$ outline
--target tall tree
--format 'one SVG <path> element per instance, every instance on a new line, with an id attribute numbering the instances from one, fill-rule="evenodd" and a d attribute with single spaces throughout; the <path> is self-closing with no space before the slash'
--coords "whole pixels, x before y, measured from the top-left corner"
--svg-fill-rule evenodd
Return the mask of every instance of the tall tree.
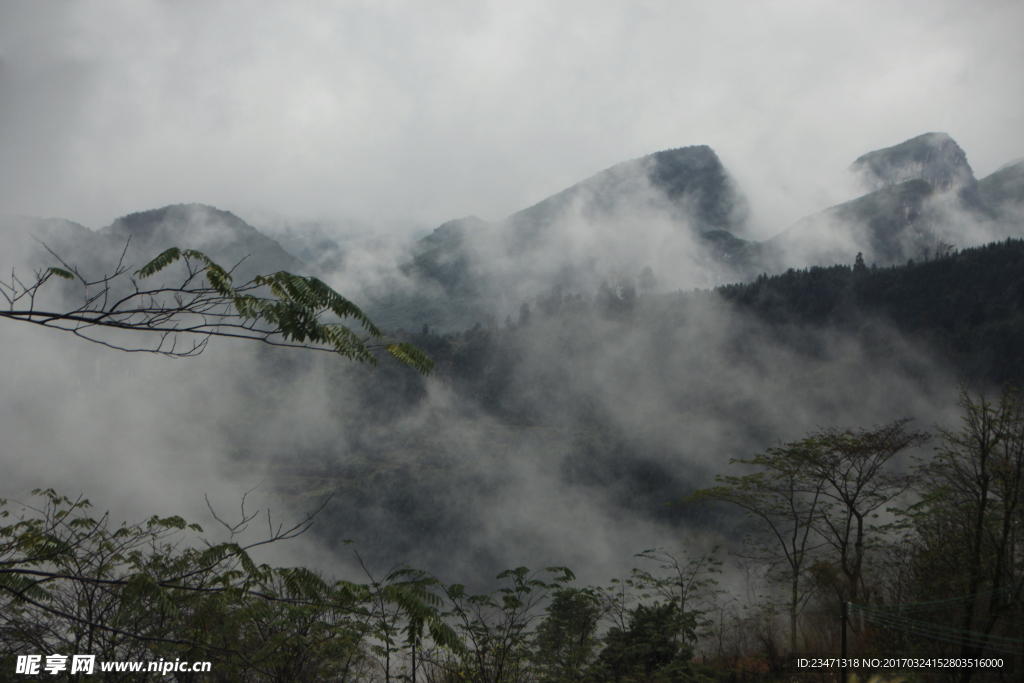
<path id="1" fill-rule="evenodd" d="M 940 430 L 941 443 L 933 460 L 920 465 L 922 499 L 915 519 L 920 535 L 921 550 L 918 563 L 923 587 L 932 596 L 968 597 L 958 620 L 962 636 L 959 643 L 960 657 L 975 658 L 981 656 L 999 631 L 1018 639 L 1024 625 L 1022 601 L 1024 585 L 1024 402 L 1017 391 L 1007 387 L 994 403 L 983 394 L 974 398 L 962 387 L 959 402 L 963 412 L 960 430 Z M 973 670 L 965 669 L 959 679 L 964 683 L 971 679 Z"/>
<path id="2" fill-rule="evenodd" d="M 444 590 L 450 607 L 447 616 L 451 619 L 466 645 L 465 655 L 441 668 L 447 668 L 446 674 L 450 679 L 467 680 L 482 683 L 520 683 L 530 677 L 528 649 L 533 636 L 532 625 L 540 619 L 540 607 L 550 592 L 564 586 L 575 578 L 571 571 L 564 567 L 549 567 L 544 571 L 552 576 L 550 581 L 541 580 L 539 572 L 531 572 L 526 566 L 504 571 L 497 576 L 498 581 L 507 579 L 509 583 L 491 594 L 468 595 L 462 584 L 451 585 Z"/>
<path id="3" fill-rule="evenodd" d="M 824 505 L 813 523 L 821 536 L 837 555 L 838 568 L 845 579 L 844 600 L 855 602 L 863 595 L 865 563 L 869 553 L 882 539 L 883 525 L 876 525 L 873 520 L 879 519 L 886 506 L 911 486 L 911 476 L 893 470 L 889 463 L 901 452 L 923 445 L 931 436 L 925 432 L 911 432 L 906 428 L 911 419 L 903 418 L 883 426 L 870 429 L 826 429 L 813 434 L 803 441 L 804 445 L 796 454 L 797 464 L 813 480 L 822 483 L 821 494 Z"/>
<path id="4" fill-rule="evenodd" d="M 770 449 L 750 459 L 733 459 L 731 463 L 755 468 L 756 472 L 742 476 L 716 476 L 717 487 L 696 491 L 688 500 L 692 502 L 715 501 L 733 504 L 745 511 L 752 522 L 747 542 L 756 558 L 765 562 L 772 568 L 782 568 L 783 578 L 789 585 L 788 607 L 790 626 L 790 651 L 797 650 L 797 623 L 800 610 L 805 601 L 802 580 L 822 542 L 815 530 L 822 518 L 826 481 L 806 466 L 811 455 L 806 452 L 817 444 L 810 438 Z"/>
<path id="5" fill-rule="evenodd" d="M 541 683 L 565 683 L 583 681 L 587 671 L 594 658 L 597 641 L 597 634 L 601 611 L 600 601 L 595 593 L 588 589 L 561 587 L 556 589 L 546 615 L 539 625 L 533 638 L 534 662 Z"/>
<path id="6" fill-rule="evenodd" d="M 693 614 L 697 627 L 703 628 L 711 625 L 703 618 L 710 610 L 710 604 L 722 591 L 717 588 L 718 584 L 715 575 L 721 573 L 721 562 L 717 557 L 720 546 L 715 546 L 693 558 L 685 548 L 673 553 L 662 548 L 645 550 L 635 556 L 659 563 L 659 576 L 648 570 L 633 568 L 630 579 L 625 582 L 628 586 L 643 591 L 641 598 L 650 597 L 650 592 L 668 602 L 677 604 L 679 614 Z"/>

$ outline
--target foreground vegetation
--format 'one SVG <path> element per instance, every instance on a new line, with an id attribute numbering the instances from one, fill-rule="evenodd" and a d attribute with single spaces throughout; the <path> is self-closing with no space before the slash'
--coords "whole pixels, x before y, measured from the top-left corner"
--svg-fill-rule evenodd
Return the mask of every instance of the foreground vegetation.
<path id="1" fill-rule="evenodd" d="M 91 516 L 88 501 L 37 490 L 34 506 L 4 503 L 0 542 L 1 672 L 9 678 L 19 654 L 95 654 L 98 660 L 212 660 L 215 669 L 203 679 L 230 681 L 599 681 L 710 681 L 743 675 L 770 678 L 794 671 L 788 655 L 838 653 L 841 604 L 858 606 L 848 624 L 851 656 L 1003 658 L 1003 668 L 942 671 L 955 680 L 1011 680 L 1022 671 L 1024 616 L 1024 402 L 1009 388 L 996 399 L 961 393 L 962 429 L 937 433 L 937 452 L 903 472 L 894 463 L 930 437 L 910 430 L 907 419 L 863 430 L 825 429 L 736 464 L 746 469 L 720 476 L 718 486 L 695 493 L 687 504 L 718 500 L 749 512 L 746 543 L 731 550 L 747 569 L 747 600 L 718 586 L 726 551 L 697 547 L 642 552 L 631 576 L 603 586 L 575 586 L 573 572 L 561 566 L 535 571 L 522 567 L 500 573 L 493 593 L 473 594 L 412 567 L 400 567 L 381 579 L 337 580 L 303 568 L 276 568 L 254 562 L 251 553 L 262 544 L 286 542 L 308 529 L 314 518 L 250 545 L 240 545 L 236 536 L 255 516 L 224 525 L 229 538 L 221 543 L 202 542 L 202 529 L 174 516 L 115 526 L 107 516 Z"/>

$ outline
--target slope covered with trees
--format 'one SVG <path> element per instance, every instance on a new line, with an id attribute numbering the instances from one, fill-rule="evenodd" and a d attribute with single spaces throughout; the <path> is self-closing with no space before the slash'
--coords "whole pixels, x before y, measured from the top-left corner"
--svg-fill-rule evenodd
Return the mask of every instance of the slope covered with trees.
<path id="1" fill-rule="evenodd" d="M 950 250 L 926 261 L 888 268 L 867 267 L 861 258 L 852 266 L 840 265 L 789 271 L 776 277 L 761 276 L 751 283 L 726 286 L 718 290 L 726 300 L 772 324 L 802 324 L 870 333 L 872 322 L 884 321 L 950 360 L 960 376 L 977 382 L 1024 383 L 1024 240 L 1009 240 L 963 251 Z"/>

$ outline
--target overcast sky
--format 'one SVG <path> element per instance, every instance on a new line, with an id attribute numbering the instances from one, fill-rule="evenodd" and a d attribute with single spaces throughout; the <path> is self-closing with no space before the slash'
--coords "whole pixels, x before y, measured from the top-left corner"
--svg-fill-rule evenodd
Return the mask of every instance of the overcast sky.
<path id="1" fill-rule="evenodd" d="M 960 143 L 979 178 L 1024 153 L 1024 2 L 779 2 L 586 1 L 428 2 L 165 2 L 128 0 L 121 2 L 1 2 L 0 11 L 0 212 L 65 217 L 97 229 L 123 214 L 181 202 L 204 202 L 249 218 L 355 219 L 378 228 L 428 228 L 458 216 L 500 219 L 615 163 L 667 148 L 706 143 L 716 150 L 751 199 L 757 233 L 772 234 L 803 215 L 847 198 L 839 174 L 858 155 L 930 131 L 947 131 Z"/>

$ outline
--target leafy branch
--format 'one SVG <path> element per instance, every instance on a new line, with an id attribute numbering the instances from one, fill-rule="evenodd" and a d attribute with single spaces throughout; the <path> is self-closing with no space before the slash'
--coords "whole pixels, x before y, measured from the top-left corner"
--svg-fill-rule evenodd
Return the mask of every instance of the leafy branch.
<path id="1" fill-rule="evenodd" d="M 315 277 L 295 275 L 284 271 L 260 275 L 236 287 L 232 273 L 198 250 L 169 248 L 141 268 L 131 273 L 123 251 L 113 273 L 91 280 L 46 247 L 60 265 L 34 271 L 34 280 L 25 283 L 12 271 L 9 281 L 0 282 L 0 292 L 7 304 L 0 317 L 66 331 L 92 342 L 127 352 L 150 352 L 179 358 L 201 354 L 211 337 L 246 339 L 270 345 L 332 352 L 351 360 L 377 365 L 379 352 L 428 375 L 435 365 L 424 353 L 410 343 L 389 341 L 358 306 Z M 45 285 L 53 279 L 78 284 L 81 302 L 67 310 L 55 310 L 42 305 Z M 103 333 L 107 330 L 147 333 L 156 340 L 144 346 L 128 346 Z M 147 288 L 143 282 L 181 261 L 185 271 L 173 284 L 161 283 Z M 356 323 L 356 330 L 342 323 L 348 319 Z"/>

